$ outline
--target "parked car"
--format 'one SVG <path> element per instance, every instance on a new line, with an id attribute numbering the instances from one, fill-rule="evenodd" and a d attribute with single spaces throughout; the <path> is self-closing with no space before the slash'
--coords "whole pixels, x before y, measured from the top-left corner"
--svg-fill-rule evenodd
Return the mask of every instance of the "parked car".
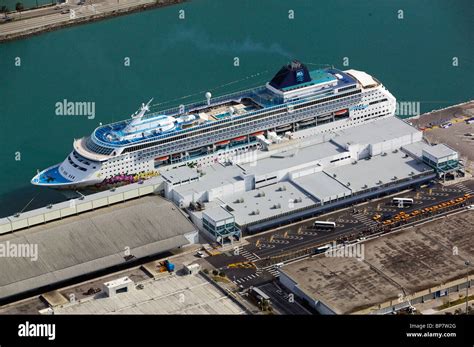
<path id="1" fill-rule="evenodd" d="M 202 251 L 198 251 L 196 254 L 197 257 L 202 258 L 204 257 L 204 253 Z"/>

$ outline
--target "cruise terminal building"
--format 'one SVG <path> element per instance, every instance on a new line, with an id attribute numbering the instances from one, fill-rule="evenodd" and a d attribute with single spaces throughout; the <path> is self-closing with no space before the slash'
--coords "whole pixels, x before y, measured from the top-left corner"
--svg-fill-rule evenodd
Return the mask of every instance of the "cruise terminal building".
<path id="1" fill-rule="evenodd" d="M 436 160 L 443 160 L 447 153 L 423 142 L 422 132 L 396 117 L 388 117 L 357 126 L 319 135 L 308 136 L 303 138 L 282 137 L 270 144 L 253 157 L 234 157 L 207 167 L 193 169 L 185 166 L 162 172 L 165 196 L 187 211 L 200 230 L 211 239 L 223 243 L 238 239 L 243 232 L 250 234 L 320 214 L 330 210 L 350 205 L 372 198 L 418 185 L 437 177 L 438 172 L 432 164 Z M 221 230 L 209 230 L 211 225 L 221 225 Z M 431 153 L 430 161 L 426 161 L 426 153 Z M 458 154 L 452 150 L 448 155 L 453 156 Z"/>

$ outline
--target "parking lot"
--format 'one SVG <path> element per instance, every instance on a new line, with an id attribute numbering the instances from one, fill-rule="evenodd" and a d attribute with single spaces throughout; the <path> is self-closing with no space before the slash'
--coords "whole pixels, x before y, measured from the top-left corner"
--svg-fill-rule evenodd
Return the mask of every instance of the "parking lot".
<path id="1" fill-rule="evenodd" d="M 415 201 L 412 206 L 401 208 L 392 204 L 392 196 L 368 202 L 349 208 L 320 216 L 247 238 L 248 244 L 216 256 L 206 258 L 213 266 L 225 272 L 232 281 L 241 287 L 248 287 L 265 283 L 278 276 L 277 263 L 279 258 L 284 259 L 291 259 L 299 256 L 306 249 L 312 249 L 329 244 L 334 241 L 339 243 L 360 240 L 380 231 L 383 221 L 391 219 L 402 210 L 407 214 L 457 198 L 469 193 L 474 195 L 474 181 L 470 180 L 447 187 L 438 184 L 434 184 L 395 195 L 399 197 L 411 198 Z M 335 229 L 331 231 L 316 230 L 313 226 L 314 220 L 332 221 L 336 223 Z M 413 220 L 420 220 L 433 217 L 433 213 L 428 216 L 421 214 Z M 255 264 L 255 267 L 234 266 L 243 263 Z M 386 228 L 386 231 L 404 224 L 398 223 Z M 381 215 L 379 222 L 372 219 L 377 215 Z M 440 213 L 446 212 L 446 208 L 435 212 Z"/>
<path id="2" fill-rule="evenodd" d="M 464 159 L 465 166 L 467 167 L 472 174 L 474 171 L 474 124 L 468 124 L 464 121 L 454 123 L 450 128 L 439 128 L 426 130 L 424 136 L 432 143 L 444 143 L 459 152 L 461 159 Z"/>
<path id="3" fill-rule="evenodd" d="M 442 143 L 446 144 L 455 150 L 459 152 L 461 159 L 467 160 L 466 168 L 470 169 L 470 173 L 474 172 L 474 124 L 468 124 L 464 121 L 474 115 L 474 101 L 463 105 L 456 106 L 443 110 L 422 115 L 419 119 L 415 119 L 411 120 L 414 126 L 424 131 L 424 136 L 431 144 Z M 445 128 L 440 126 L 448 122 L 452 123 L 452 126 Z"/>

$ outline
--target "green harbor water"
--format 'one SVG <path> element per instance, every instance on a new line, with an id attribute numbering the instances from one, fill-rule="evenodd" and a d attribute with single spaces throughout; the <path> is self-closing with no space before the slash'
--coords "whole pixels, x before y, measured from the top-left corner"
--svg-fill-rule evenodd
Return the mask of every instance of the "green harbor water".
<path id="1" fill-rule="evenodd" d="M 378 78 L 400 101 L 421 102 L 421 113 L 474 99 L 474 0 L 383 1 L 373 0 L 297 1 L 224 1 L 196 0 L 180 5 L 162 8 L 55 31 L 26 39 L 0 45 L 0 217 L 64 199 L 63 193 L 31 186 L 30 180 L 38 170 L 60 162 L 71 152 L 73 139 L 90 134 L 99 123 L 107 123 L 127 118 L 143 103 L 154 97 L 153 104 L 163 103 L 163 108 L 202 99 L 205 91 L 211 90 L 214 96 L 263 84 L 285 63 L 296 57 L 313 68 L 329 64 L 339 68 L 364 70 Z M 84 116 L 59 116 L 55 114 L 55 104 L 64 100 L 95 102 L 95 119 Z M 185 19 L 178 19 L 181 8 L 185 11 Z M 234 66 L 234 57 L 239 57 L 240 66 Z M 294 10 L 294 19 L 287 18 L 290 10 Z M 343 66 L 344 57 L 349 58 L 349 66 Z M 403 10 L 403 19 L 398 19 L 398 10 Z M 16 58 L 21 58 L 21 66 L 15 66 Z M 127 56 L 131 66 L 123 66 Z M 458 66 L 453 66 L 453 57 L 457 58 Z"/>
<path id="2" fill-rule="evenodd" d="M 5 6 L 7 7 L 8 11 L 14 11 L 18 2 L 22 3 L 25 9 L 28 9 L 37 7 L 49 4 L 53 4 L 57 2 L 54 0 L 0 0 L 0 7 Z"/>

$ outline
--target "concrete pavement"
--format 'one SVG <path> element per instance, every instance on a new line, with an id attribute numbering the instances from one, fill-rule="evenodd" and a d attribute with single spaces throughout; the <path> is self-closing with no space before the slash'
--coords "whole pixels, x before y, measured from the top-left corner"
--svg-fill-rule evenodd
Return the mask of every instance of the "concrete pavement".
<path id="1" fill-rule="evenodd" d="M 80 5 L 75 0 L 58 6 L 8 14 L 14 20 L 7 22 L 0 22 L 0 42 L 8 41 L 36 34 L 42 32 L 54 30 L 59 28 L 101 19 L 143 9 L 164 6 L 184 2 L 184 0 L 87 0 L 84 4 Z"/>

